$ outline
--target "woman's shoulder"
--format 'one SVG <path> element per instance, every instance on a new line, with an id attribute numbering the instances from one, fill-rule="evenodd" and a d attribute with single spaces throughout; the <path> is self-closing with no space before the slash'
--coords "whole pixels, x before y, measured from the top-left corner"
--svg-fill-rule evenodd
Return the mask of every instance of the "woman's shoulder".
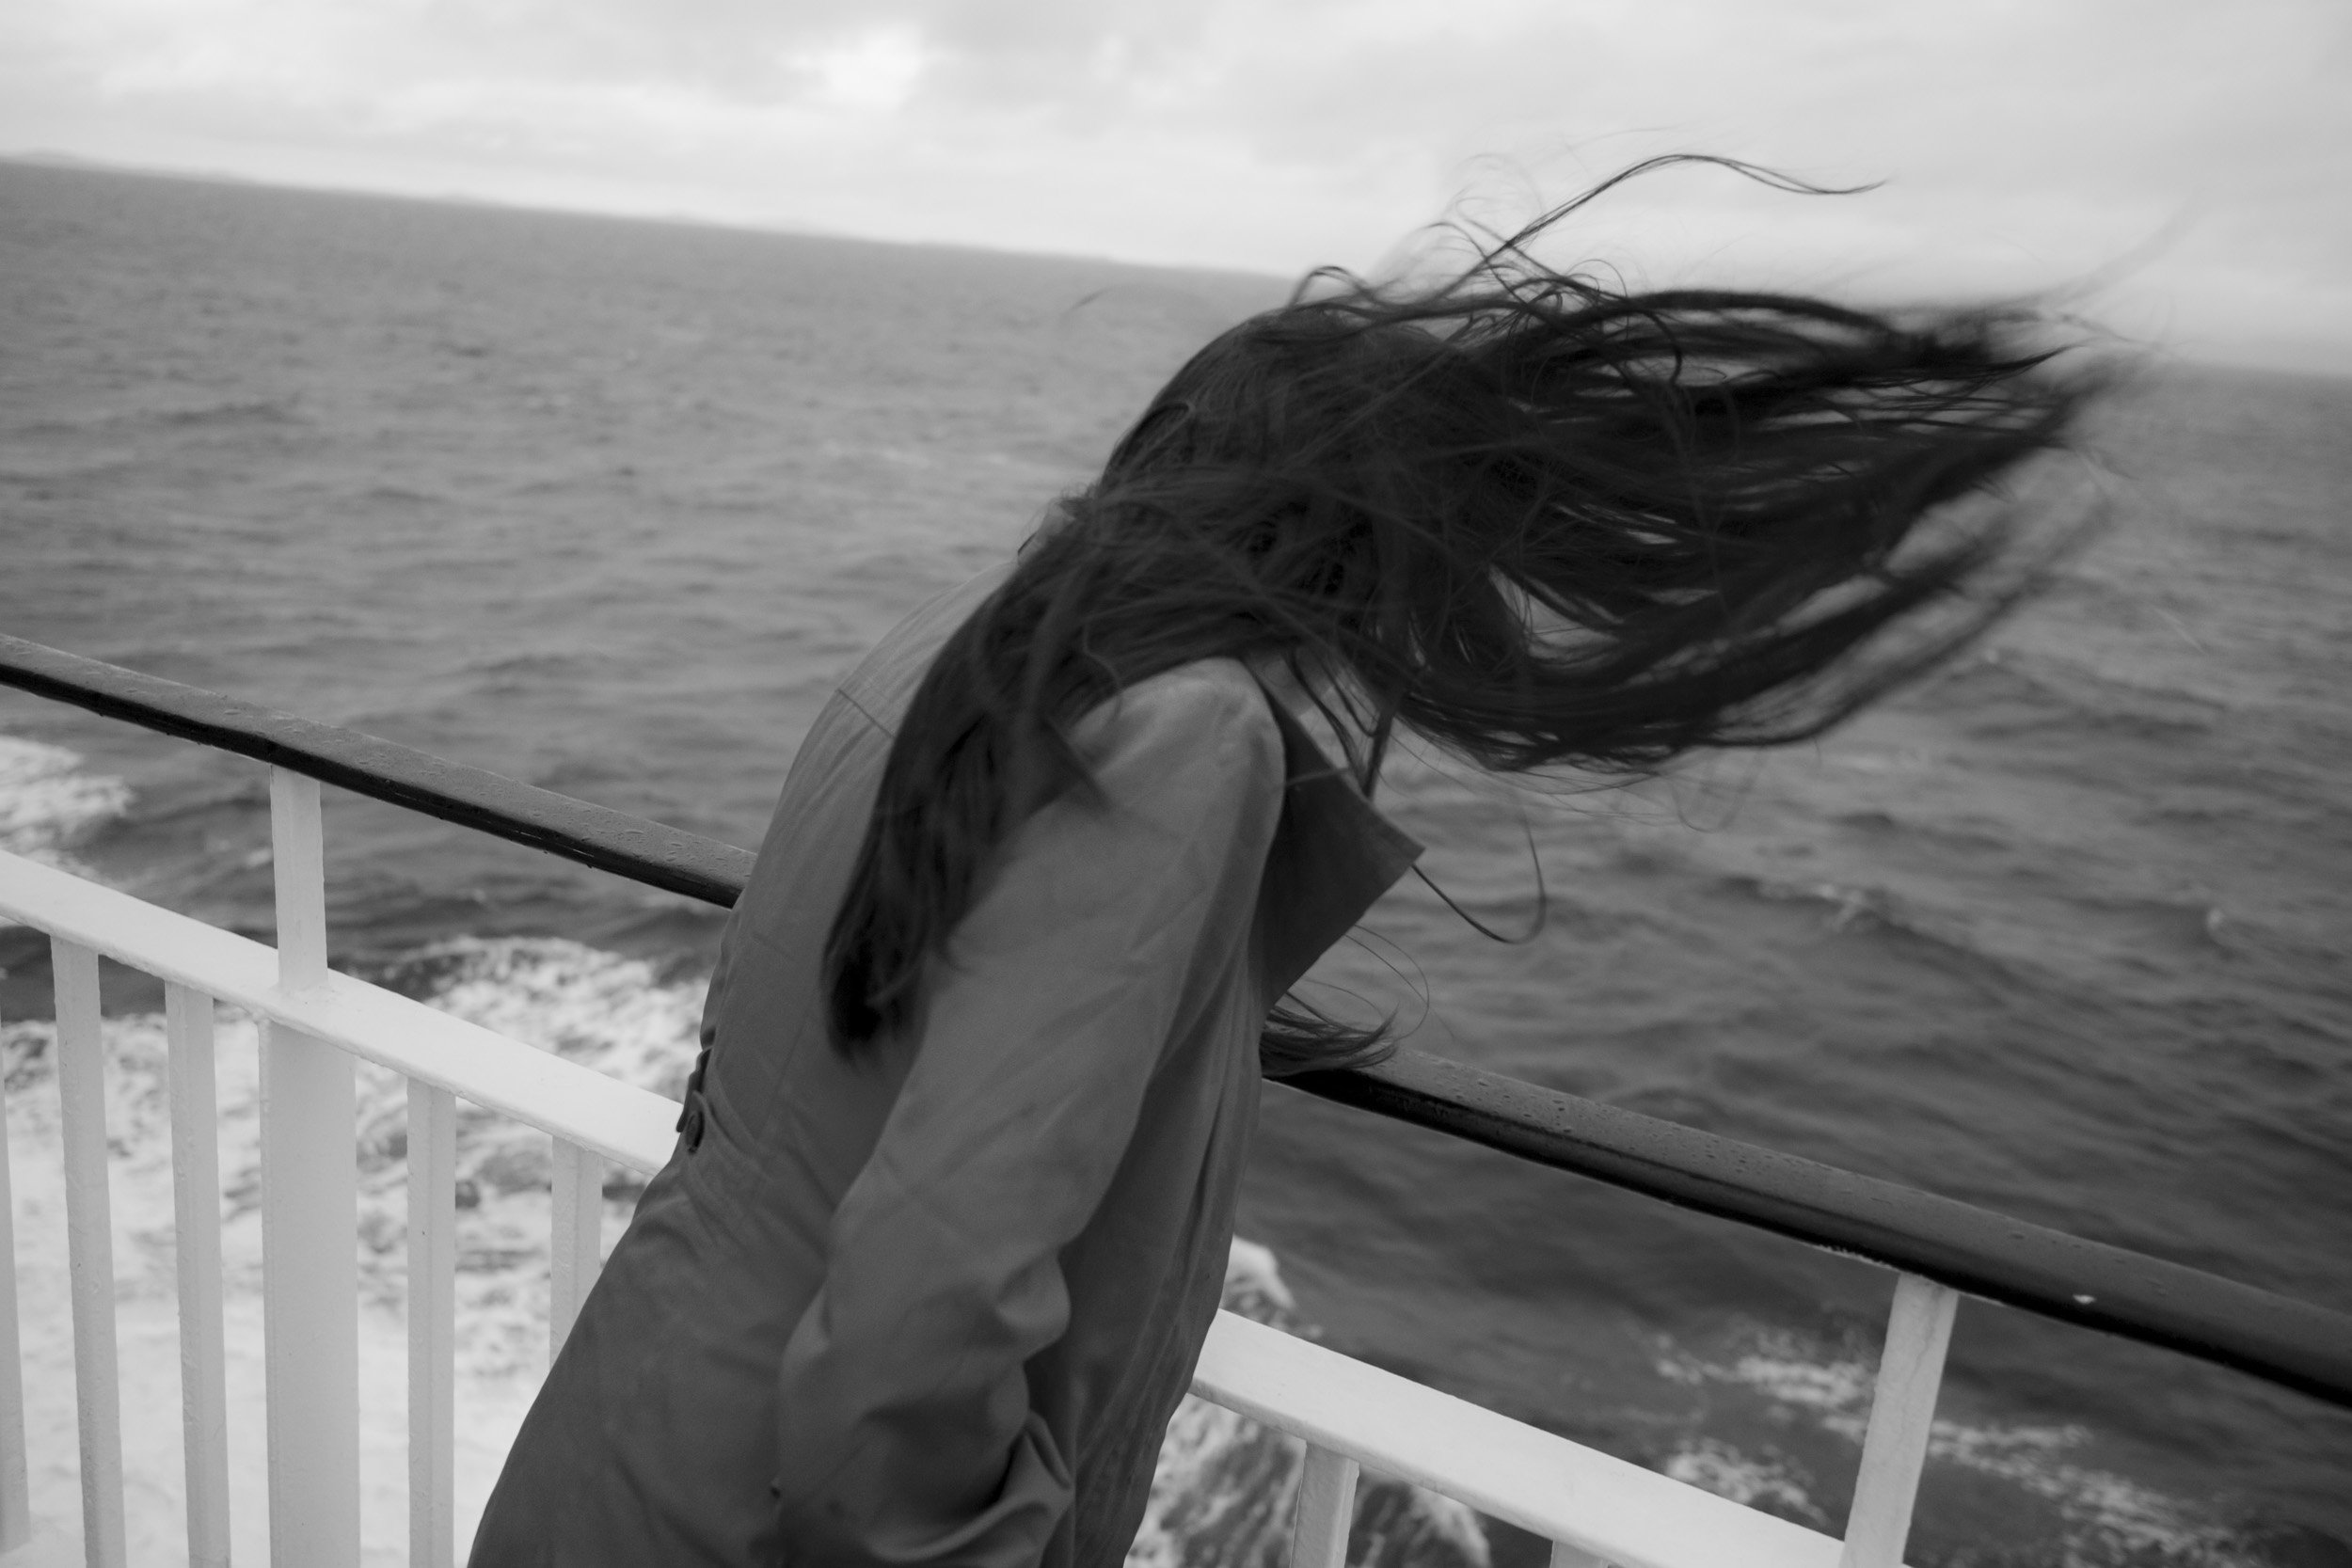
<path id="1" fill-rule="evenodd" d="M 835 695 L 886 734 L 895 734 L 900 713 L 944 642 L 1009 575 L 1011 563 L 1002 563 L 933 595 L 898 622 L 838 684 Z"/>
<path id="2" fill-rule="evenodd" d="M 1143 788 L 1176 787 L 1207 775 L 1241 775 L 1279 784 L 1283 772 L 1283 742 L 1266 695 L 1245 665 L 1230 657 L 1192 661 L 1134 683 L 1089 712 L 1073 730 L 1073 736 L 1102 782 L 1120 792 L 1110 775 L 1118 772 Z"/>
<path id="3" fill-rule="evenodd" d="M 1246 722 L 1260 718 L 1270 730 L 1274 723 L 1263 688 L 1242 660 L 1227 656 L 1192 660 L 1133 684 L 1122 695 L 1127 704 L 1152 714 L 1199 714 Z"/>
<path id="4" fill-rule="evenodd" d="M 1194 660 L 1133 683 L 1090 712 L 1081 723 L 1082 734 L 1090 727 L 1107 727 L 1121 731 L 1187 730 L 1197 732 L 1260 732 L 1279 743 L 1279 732 L 1264 691 L 1246 665 L 1236 658 L 1219 657 Z"/>

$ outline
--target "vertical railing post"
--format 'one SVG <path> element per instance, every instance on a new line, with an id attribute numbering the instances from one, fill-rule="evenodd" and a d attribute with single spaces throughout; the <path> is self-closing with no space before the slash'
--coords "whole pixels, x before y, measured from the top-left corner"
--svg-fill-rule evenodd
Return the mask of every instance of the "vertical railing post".
<path id="1" fill-rule="evenodd" d="M 13 1228 L 13 1209 L 7 1126 L 5 1084 L 0 1082 L 0 1554 L 27 1544 L 31 1526 Z"/>
<path id="2" fill-rule="evenodd" d="M 264 1033 L 262 1068 L 263 1285 L 271 1557 L 274 1561 L 334 1568 L 353 1568 L 358 1559 L 356 1098 L 352 1058 L 324 1042 L 273 1022 Z M 317 782 L 280 768 L 272 770 L 271 796 L 280 988 L 292 990 L 320 984 L 326 978 L 320 803 Z"/>
<path id="3" fill-rule="evenodd" d="M 220 1237 L 220 1189 L 217 1162 L 213 1000 L 202 993 L 174 983 L 166 989 L 167 1070 L 174 1185 L 188 1550 L 191 1568 L 227 1568 L 230 1561 L 229 1497 Z"/>
<path id="4" fill-rule="evenodd" d="M 280 768 L 272 768 L 270 784 L 275 909 L 279 986 L 295 990 L 323 981 L 327 974 L 322 813 L 318 782 Z"/>
<path id="5" fill-rule="evenodd" d="M 408 1081 L 408 1432 L 410 1560 L 413 1568 L 452 1568 L 454 1534 L 453 1462 L 454 1263 L 455 1259 L 454 1146 L 455 1101 L 451 1092 L 413 1079 Z"/>
<path id="6" fill-rule="evenodd" d="M 550 1365 L 560 1352 L 600 1270 L 603 1161 L 593 1152 L 558 1136 L 553 1141 L 551 1196 L 549 1356 Z"/>
<path id="7" fill-rule="evenodd" d="M 126 1559 L 116 1325 L 116 1287 L 113 1274 L 103 1038 L 96 954 L 87 948 L 55 938 L 52 946 L 56 999 L 56 1069 L 60 1102 L 85 1544 L 89 1568 L 120 1568 Z"/>
<path id="8" fill-rule="evenodd" d="M 1311 1444 L 1306 1450 L 1295 1503 L 1290 1568 L 1344 1568 L 1359 1466 L 1356 1460 Z"/>
<path id="9" fill-rule="evenodd" d="M 1929 1444 L 1946 1354 L 1959 1298 L 1954 1291 L 1915 1275 L 1900 1275 L 1898 1279 L 1880 1363 L 1852 1505 L 1850 1513 L 1839 1568 L 1900 1568 Z"/>

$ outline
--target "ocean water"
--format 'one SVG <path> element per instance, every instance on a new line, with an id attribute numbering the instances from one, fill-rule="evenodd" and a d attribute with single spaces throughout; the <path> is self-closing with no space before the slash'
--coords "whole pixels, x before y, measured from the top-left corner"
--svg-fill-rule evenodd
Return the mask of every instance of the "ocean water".
<path id="1" fill-rule="evenodd" d="M 376 734 L 739 844 L 755 844 L 794 748 L 834 679 L 898 615 L 1007 552 L 1194 345 L 1283 290 L 1276 280 L 0 165 L 0 629 Z M 1318 973 L 1448 1055 L 2352 1308 L 2352 711 L 2341 686 L 2352 649 L 2352 383 L 2171 366 L 2116 404 L 2097 433 L 2115 528 L 2053 591 L 1962 663 L 1815 747 L 1704 763 L 1638 790 L 1506 790 L 1433 756 L 1403 759 L 1386 799 L 1440 883 L 1490 924 L 1526 915 L 1539 855 L 1552 918 L 1532 943 L 1488 943 L 1416 884 L 1398 891 Z M 1348 1352 L 1789 1517 L 1835 1529 L 1847 1504 L 1888 1278 L 1881 1272 L 1272 1088 L 1240 1228 L 1269 1250 L 1239 1280 Z M 2230 1374 L 1976 1303 L 1963 1309 L 1910 1558 L 1923 1564 L 2352 1564 L 2352 1418 Z M 675 1092 L 720 922 L 716 911 L 328 792 L 329 914 L 336 963 L 610 1070 Z M 269 935 L 266 790 L 260 768 L 0 691 L 0 842 L 224 926 Z M 545 1148 L 485 1117 L 466 1129 L 460 1497 L 478 1504 L 544 1355 Z M 72 1403 L 43 942 L 0 929 L 0 1018 L 40 1508 L 72 1518 Z M 125 1382 L 168 1410 L 177 1386 L 155 989 L 108 973 Z M 361 1244 L 369 1554 L 395 1561 L 402 1534 L 399 1095 L 363 1086 Z M 1279 1492 L 1279 1460 L 1207 1464 L 1243 1440 L 1193 1410 L 1170 1437 L 1169 1493 L 1144 1543 L 1152 1562 L 1252 1561 L 1261 1537 L 1193 1528 L 1200 1487 Z M 250 1026 L 224 1014 L 221 1072 L 232 1333 L 256 1322 Z M 1360 1545 L 1382 1560 L 1529 1562 L 1529 1544 L 1396 1500 Z M 177 1429 L 133 1423 L 135 1540 L 157 1561 L 175 1549 Z M 241 1560 L 260 1560 L 259 1425 L 232 1424 Z M 231 1400 L 258 1411 L 259 1356 L 231 1354 Z"/>

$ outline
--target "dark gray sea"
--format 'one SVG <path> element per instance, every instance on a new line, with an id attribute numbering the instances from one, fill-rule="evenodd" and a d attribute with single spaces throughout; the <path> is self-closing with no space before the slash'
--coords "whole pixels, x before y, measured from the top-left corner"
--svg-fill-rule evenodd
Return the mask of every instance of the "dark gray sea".
<path id="1" fill-rule="evenodd" d="M 1286 287 L 1277 280 L 0 164 L 0 630 L 362 730 L 738 844 L 755 845 L 793 750 L 836 677 L 902 612 L 1009 551 L 1193 346 Z M 2157 368 L 2104 413 L 2094 438 L 2115 525 L 2050 593 L 1954 668 L 1813 747 L 1701 763 L 1636 790 L 1503 790 L 1438 757 L 1400 764 L 1386 799 L 1441 885 L 1489 924 L 1520 925 L 1535 896 L 1526 823 L 1552 901 L 1538 940 L 1493 944 L 1410 883 L 1320 974 L 1411 1024 L 1414 1045 L 2352 1310 L 2352 383 L 2180 365 Z M 1329 1344 L 1821 1528 L 1843 1520 L 1888 1275 L 1273 1088 L 1242 1217 Z M 1911 1559 L 1920 1564 L 2352 1564 L 2352 1417 L 2179 1358 L 1972 1303 L 1963 1307 Z M 337 963 L 675 1093 L 720 923 L 708 909 L 329 791 L 330 922 Z M 0 691 L 0 843 L 263 939 L 270 931 L 265 783 L 258 767 Z M 482 1132 L 467 1174 L 513 1246 L 469 1245 L 468 1496 L 477 1500 L 533 1374 L 533 1166 Z M 170 1378 L 167 1243 L 137 1228 L 163 1135 L 152 1113 L 153 991 L 113 976 L 127 1378 Z M 0 929 L 0 1007 L 28 1324 L 57 1263 L 44 943 Z M 71 1391 L 57 1339 L 26 1328 L 36 1420 L 37 1506 L 72 1517 Z M 398 1351 L 398 1229 L 362 1227 L 380 1338 Z M 169 1420 L 132 1458 L 163 1477 L 134 1506 L 164 1510 L 177 1455 Z M 225 1165 L 238 1171 L 238 1046 L 224 1034 Z M 396 1505 L 371 1502 L 371 1555 L 405 1528 Z M 397 1412 L 367 1449 L 397 1484 Z M 231 1191 L 232 1290 L 251 1213 Z"/>

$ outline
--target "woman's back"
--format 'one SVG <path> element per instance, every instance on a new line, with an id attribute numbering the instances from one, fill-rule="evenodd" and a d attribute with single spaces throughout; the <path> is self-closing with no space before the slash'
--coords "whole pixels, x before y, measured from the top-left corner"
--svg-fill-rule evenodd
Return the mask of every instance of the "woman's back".
<path id="1" fill-rule="evenodd" d="M 943 638 L 995 583 L 993 574 L 918 611 L 849 679 L 804 742 L 726 938 L 705 1018 L 707 1066 L 688 1099 L 677 1154 L 649 1186 L 527 1421 L 476 1539 L 475 1564 L 777 1560 L 1104 1563 L 1120 1560 L 1139 1520 L 1165 1420 L 1184 1392 L 1223 1275 L 1234 1194 L 1257 1108 L 1259 1028 L 1272 1001 L 1407 863 L 1414 849 L 1334 776 L 1238 662 L 1206 659 L 1141 683 L 1077 727 L 1101 796 L 1057 800 L 1013 834 L 932 985 L 923 1026 L 850 1057 L 828 1039 L 820 961 L 897 720 Z"/>

